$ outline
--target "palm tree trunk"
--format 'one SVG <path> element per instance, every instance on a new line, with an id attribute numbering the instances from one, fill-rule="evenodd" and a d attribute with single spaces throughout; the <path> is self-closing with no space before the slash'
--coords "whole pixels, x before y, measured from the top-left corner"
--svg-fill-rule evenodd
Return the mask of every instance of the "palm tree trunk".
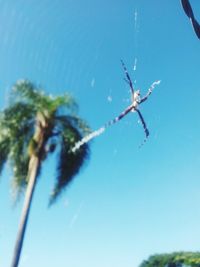
<path id="1" fill-rule="evenodd" d="M 38 170 L 40 166 L 40 161 L 38 156 L 32 155 L 30 159 L 29 165 L 28 176 L 28 183 L 25 198 L 24 204 L 21 216 L 18 232 L 16 241 L 15 246 L 13 258 L 12 262 L 11 267 L 17 267 L 19 262 L 22 247 L 26 228 L 29 214 L 32 201 L 32 199 L 36 183 Z"/>

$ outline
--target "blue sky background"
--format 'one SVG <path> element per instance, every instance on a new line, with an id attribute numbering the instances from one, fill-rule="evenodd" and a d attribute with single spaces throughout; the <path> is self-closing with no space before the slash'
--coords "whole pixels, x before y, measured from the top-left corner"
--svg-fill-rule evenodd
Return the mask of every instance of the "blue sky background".
<path id="1" fill-rule="evenodd" d="M 195 35 L 188 19 L 185 15 L 179 1 L 157 0 L 116 0 L 61 0 L 57 1 L 19 0 L 0 0 L 0 108 L 5 107 L 10 88 L 19 78 L 27 78 L 43 87 L 47 93 L 58 94 L 69 92 L 73 94 L 80 106 L 79 114 L 88 121 L 94 131 L 124 110 L 129 103 L 129 88 L 123 79 L 124 75 L 119 59 L 124 60 L 135 84 L 144 94 L 154 80 L 163 80 L 141 109 L 150 131 L 150 138 L 142 148 L 138 148 L 145 136 L 136 114 L 130 114 L 91 143 L 91 157 L 84 169 L 52 208 L 47 208 L 49 194 L 52 188 L 55 171 L 55 158 L 49 159 L 44 166 L 42 174 L 37 185 L 21 258 L 20 267 L 48 266 L 71 267 L 135 267 L 151 254 L 176 251 L 198 251 L 200 247 L 200 138 L 199 110 L 200 88 L 199 66 L 200 58 L 200 42 Z M 10 265 L 22 204 L 22 200 L 14 209 L 10 190 L 11 172 L 6 168 L 0 181 L 0 266 L 6 267 Z M 191 1 L 196 17 L 200 20 L 200 1 Z M 133 64 L 137 58 L 136 71 Z"/>

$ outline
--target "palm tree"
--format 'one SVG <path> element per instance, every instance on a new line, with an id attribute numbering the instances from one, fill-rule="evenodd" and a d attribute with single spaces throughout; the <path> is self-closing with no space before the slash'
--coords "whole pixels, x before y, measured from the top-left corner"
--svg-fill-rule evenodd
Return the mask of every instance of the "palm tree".
<path id="1" fill-rule="evenodd" d="M 4 111 L 0 112 L 0 174 L 2 171 L 4 164 L 8 161 L 13 171 L 13 182 L 14 188 L 18 196 L 25 191 L 25 199 L 20 222 L 13 256 L 12 267 L 17 267 L 19 262 L 23 242 L 34 190 L 41 168 L 43 162 L 51 152 L 57 152 L 59 156 L 58 155 L 57 175 L 55 183 L 49 202 L 50 204 L 54 203 L 57 198 L 69 184 L 73 178 L 79 171 L 88 156 L 89 150 L 87 143 L 75 152 L 71 151 L 74 144 L 90 131 L 85 122 L 76 115 L 76 110 L 77 106 L 72 97 L 68 95 L 53 97 L 49 95 L 45 95 L 42 91 L 37 89 L 31 82 L 24 80 L 17 82 L 12 89 L 10 99 L 10 105 Z"/>

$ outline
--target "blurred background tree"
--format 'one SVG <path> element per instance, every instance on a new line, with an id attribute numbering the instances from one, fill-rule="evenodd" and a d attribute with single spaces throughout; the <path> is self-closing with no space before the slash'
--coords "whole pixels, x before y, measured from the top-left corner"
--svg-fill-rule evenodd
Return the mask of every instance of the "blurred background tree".
<path id="1" fill-rule="evenodd" d="M 72 149 L 76 142 L 80 140 L 84 135 L 90 132 L 89 128 L 85 122 L 76 115 L 77 109 L 77 105 L 72 97 L 68 94 L 54 97 L 50 95 L 46 95 L 29 81 L 22 80 L 16 83 L 12 90 L 10 98 L 10 105 L 0 113 L 0 173 L 5 163 L 9 163 L 13 172 L 13 187 L 17 196 L 26 191 L 24 203 L 15 248 L 12 265 L 14 267 L 18 266 L 21 251 L 29 213 L 35 186 L 41 169 L 42 164 L 49 154 L 56 152 L 58 153 L 57 174 L 54 188 L 50 198 L 50 205 L 54 202 L 60 194 L 69 184 L 73 178 L 78 172 L 87 158 L 89 150 L 87 143 L 73 153 Z"/>
<path id="2" fill-rule="evenodd" d="M 151 256 L 146 260 L 145 260 L 141 263 L 139 267 L 200 267 L 200 253 L 198 252 L 173 252 L 175 253 L 163 254 L 156 254 Z"/>

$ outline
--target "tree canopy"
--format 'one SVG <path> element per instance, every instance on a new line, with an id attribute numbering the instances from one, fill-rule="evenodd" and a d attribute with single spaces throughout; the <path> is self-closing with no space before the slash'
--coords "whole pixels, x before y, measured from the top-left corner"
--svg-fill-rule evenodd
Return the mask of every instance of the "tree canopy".
<path id="1" fill-rule="evenodd" d="M 13 172 L 13 177 L 12 181 L 13 187 L 18 194 L 24 191 L 28 182 L 27 177 L 28 167 L 30 158 L 33 153 L 37 153 L 38 146 L 37 142 L 38 136 L 37 130 L 43 123 L 45 128 L 45 135 L 44 148 L 40 151 L 41 155 L 42 161 L 51 153 L 55 151 L 58 156 L 56 181 L 51 195 L 50 202 L 52 203 L 78 172 L 88 156 L 89 149 L 87 144 L 75 152 L 72 152 L 71 149 L 77 141 L 90 132 L 89 128 L 85 122 L 77 116 L 77 105 L 73 98 L 68 94 L 54 97 L 50 95 L 46 95 L 43 91 L 32 83 L 26 80 L 20 80 L 13 86 L 10 97 L 9 105 L 4 110 L 0 112 L 0 174 L 2 171 L 4 164 L 8 161 Z"/>
<path id="2" fill-rule="evenodd" d="M 145 260 L 141 263 L 139 267 L 200 267 L 200 252 L 173 252 L 175 253 L 158 254 L 150 256 L 147 260 Z"/>

